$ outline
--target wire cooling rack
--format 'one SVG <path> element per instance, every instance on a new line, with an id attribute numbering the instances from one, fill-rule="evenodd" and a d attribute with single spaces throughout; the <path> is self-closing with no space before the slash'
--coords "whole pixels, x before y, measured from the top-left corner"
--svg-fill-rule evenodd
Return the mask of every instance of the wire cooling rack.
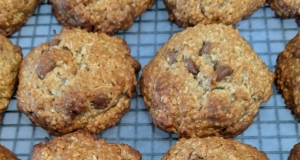
<path id="1" fill-rule="evenodd" d="M 284 102 L 273 86 L 273 94 L 269 101 L 261 105 L 258 115 L 252 125 L 242 134 L 235 138 L 242 142 L 256 147 L 260 150 L 266 152 L 268 156 L 271 160 L 286 160 L 293 145 L 299 142 L 300 138 L 300 123 L 290 114 L 290 110 L 286 109 Z M 154 126 L 148 112 L 145 108 L 140 94 L 137 98 L 131 100 L 131 107 L 130 112 L 126 114 L 118 125 L 105 131 L 99 136 L 111 142 L 126 143 L 130 145 L 141 152 L 144 160 L 159 160 L 166 153 L 170 146 L 174 145 L 178 139 L 175 135 L 165 133 Z M 256 12 L 247 20 L 240 22 L 237 26 L 241 34 L 249 43 L 270 69 L 274 72 L 278 53 L 284 49 L 286 43 L 298 33 L 298 28 L 294 20 L 282 20 L 275 18 L 273 13 L 267 5 Z M 144 14 L 137 18 L 134 24 L 129 31 L 119 33 L 118 35 L 126 40 L 131 49 L 131 54 L 144 66 L 153 58 L 157 50 L 175 33 L 181 30 L 174 24 L 168 22 L 168 15 L 162 0 L 157 0 L 156 4 Z M 17 100 L 13 98 L 7 111 L 4 116 L 3 123 L 0 127 L 0 143 L 15 153 L 20 159 L 25 160 L 30 159 L 32 146 L 44 140 L 45 137 L 54 138 L 46 133 L 42 128 L 33 126 L 27 117 L 16 109 Z M 53 30 L 60 31 L 62 27 L 55 19 L 52 14 L 50 5 L 43 3 L 20 31 L 16 33 L 10 38 L 13 43 L 20 45 L 23 49 L 24 57 L 34 47 L 50 39 L 54 36 Z"/>

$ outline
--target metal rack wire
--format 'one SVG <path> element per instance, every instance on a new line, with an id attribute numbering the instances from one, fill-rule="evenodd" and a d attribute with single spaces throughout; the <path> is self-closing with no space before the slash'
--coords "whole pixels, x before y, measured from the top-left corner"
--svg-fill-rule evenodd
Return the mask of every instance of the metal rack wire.
<path id="1" fill-rule="evenodd" d="M 272 160 L 283 160 L 287 159 L 290 150 L 300 139 L 300 125 L 296 119 L 294 119 L 289 110 L 285 108 L 284 102 L 273 86 L 274 93 L 268 102 L 261 105 L 259 113 L 254 122 L 244 133 L 235 138 L 244 143 L 250 144 L 267 153 L 268 157 Z M 131 100 L 131 107 L 130 112 L 125 115 L 120 123 L 116 126 L 103 132 L 99 137 L 105 138 L 108 141 L 120 143 L 126 143 L 130 145 L 141 152 L 144 160 L 155 160 L 160 159 L 167 150 L 171 146 L 179 139 L 174 135 L 165 133 L 154 126 L 148 112 L 145 108 L 140 94 L 137 98 Z M 274 14 L 267 5 L 253 14 L 250 18 L 239 23 L 236 27 L 266 64 L 273 72 L 274 70 L 278 53 L 282 51 L 286 43 L 297 34 L 299 29 L 293 19 L 289 20 L 281 20 L 273 17 Z M 162 0 L 157 0 L 157 3 L 145 13 L 136 19 L 135 23 L 129 31 L 117 33 L 119 36 L 126 40 L 131 49 L 132 55 L 144 66 L 153 58 L 157 50 L 175 33 L 181 30 L 176 25 L 169 22 L 167 13 L 163 4 Z M 0 127 L 0 143 L 10 149 L 22 160 L 30 159 L 32 146 L 44 140 L 45 137 L 51 137 L 44 130 L 39 127 L 33 126 L 27 117 L 16 109 L 17 100 L 13 98 L 7 111 L 4 116 L 3 123 Z M 51 8 L 48 4 L 43 3 L 20 31 L 16 33 L 10 38 L 14 44 L 20 45 L 23 49 L 24 57 L 34 47 L 50 39 L 54 36 L 53 30 L 60 31 L 62 27 L 52 15 Z"/>

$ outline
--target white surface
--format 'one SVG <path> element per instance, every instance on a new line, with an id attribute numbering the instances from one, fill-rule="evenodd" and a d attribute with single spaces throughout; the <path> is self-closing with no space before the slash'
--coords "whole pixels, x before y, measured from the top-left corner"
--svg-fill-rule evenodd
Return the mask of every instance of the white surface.
<path id="1" fill-rule="evenodd" d="M 286 160 L 293 145 L 299 142 L 300 127 L 298 123 L 286 108 L 283 100 L 273 87 L 274 94 L 268 102 L 262 104 L 257 117 L 252 125 L 242 134 L 235 138 L 244 143 L 250 144 L 267 153 L 268 157 L 272 160 Z M 155 127 L 152 123 L 151 117 L 145 108 L 141 97 L 139 96 L 131 101 L 131 110 L 122 119 L 121 123 L 111 129 L 106 130 L 100 136 L 109 141 L 120 143 L 126 143 L 130 145 L 141 152 L 144 160 L 153 160 L 160 159 L 162 156 L 177 140 L 176 135 L 167 134 Z M 286 43 L 297 34 L 299 29 L 293 19 L 289 20 L 281 20 L 273 17 L 275 16 L 268 6 L 260 9 L 252 15 L 250 19 L 240 22 L 237 26 L 241 33 L 272 71 L 275 69 L 277 54 L 282 51 Z M 162 0 L 158 0 L 156 5 L 138 18 L 133 26 L 129 31 L 117 34 L 127 41 L 131 49 L 133 56 L 144 66 L 154 57 L 155 53 L 168 39 L 172 34 L 180 30 L 176 25 L 169 22 L 167 13 L 163 4 Z M 16 106 L 16 100 L 12 100 L 10 104 L 9 108 L 4 117 L 3 123 L 0 127 L 0 143 L 10 149 L 22 160 L 29 159 L 31 155 L 31 150 L 32 146 L 44 140 L 44 137 L 50 137 L 42 128 L 33 126 L 26 116 L 17 111 Z M 42 4 L 34 15 L 22 29 L 11 37 L 12 43 L 22 46 L 24 56 L 34 47 L 52 38 L 54 29 L 59 33 L 62 27 L 52 15 L 50 6 L 46 4 Z"/>

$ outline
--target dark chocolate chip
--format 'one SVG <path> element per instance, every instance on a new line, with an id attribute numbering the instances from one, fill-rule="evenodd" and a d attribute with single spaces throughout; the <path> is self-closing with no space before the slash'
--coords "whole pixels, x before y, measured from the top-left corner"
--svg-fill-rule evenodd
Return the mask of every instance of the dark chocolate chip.
<path id="1" fill-rule="evenodd" d="M 191 59 L 188 59 L 186 60 L 187 66 L 188 71 L 194 75 L 197 75 L 199 72 L 199 70 L 196 65 Z"/>
<path id="2" fill-rule="evenodd" d="M 91 102 L 94 104 L 94 108 L 97 109 L 103 109 L 107 107 L 110 102 L 110 100 L 108 96 L 103 93 L 99 92 L 101 93 L 99 93 L 95 96 L 93 101 Z"/>
<path id="3" fill-rule="evenodd" d="M 77 116 L 78 115 L 85 112 L 88 108 L 88 106 L 86 102 L 86 95 L 81 92 L 77 91 L 79 90 L 73 90 L 73 89 L 66 92 L 63 95 L 65 105 L 64 103 L 64 105 L 66 110 L 71 118 L 71 119 L 75 119 Z"/>
<path id="4" fill-rule="evenodd" d="M 206 54 L 210 51 L 211 45 L 211 43 L 209 42 L 203 42 L 202 48 L 200 49 L 198 55 L 201 56 L 204 54 Z"/>
<path id="5" fill-rule="evenodd" d="M 50 46 L 48 47 L 56 46 L 62 41 L 59 39 L 53 39 L 51 40 L 50 40 L 48 44 Z"/>
<path id="6" fill-rule="evenodd" d="M 231 67 L 229 66 L 224 66 L 216 64 L 214 67 L 214 69 L 217 75 L 217 77 L 216 81 L 218 82 L 222 80 L 227 76 L 229 76 L 233 74 L 233 71 Z"/>
<path id="7" fill-rule="evenodd" d="M 299 49 L 297 50 L 293 53 L 293 56 L 296 58 L 300 58 L 300 49 Z"/>
<path id="8" fill-rule="evenodd" d="M 28 4 L 29 0 L 24 0 L 24 3 L 27 4 Z"/>
<path id="9" fill-rule="evenodd" d="M 40 79 L 44 79 L 47 73 L 53 70 L 56 66 L 56 62 L 53 60 L 45 56 L 40 56 L 37 62 L 38 62 L 36 70 L 38 75 Z"/>
<path id="10" fill-rule="evenodd" d="M 170 66 L 171 65 L 177 62 L 175 53 L 173 52 L 167 52 L 166 54 L 167 58 L 168 56 L 170 60 L 169 61 Z"/>

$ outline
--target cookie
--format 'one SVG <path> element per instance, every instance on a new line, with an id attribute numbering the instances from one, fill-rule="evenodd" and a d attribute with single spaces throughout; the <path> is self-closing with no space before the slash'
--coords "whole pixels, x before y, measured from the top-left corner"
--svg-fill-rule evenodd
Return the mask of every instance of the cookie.
<path id="1" fill-rule="evenodd" d="M 195 137 L 216 136 L 233 137 L 243 132 L 253 121 L 258 111 L 260 104 L 268 100 L 272 94 L 272 90 L 271 86 L 274 80 L 274 73 L 269 71 L 267 67 L 252 49 L 248 43 L 239 35 L 238 30 L 234 29 L 230 26 L 226 26 L 221 24 L 204 25 L 200 24 L 192 28 L 188 28 L 181 32 L 174 34 L 163 47 L 159 49 L 154 59 L 148 64 L 143 69 L 141 80 L 141 92 L 146 108 L 150 111 L 154 124 L 159 128 L 167 132 L 176 134 L 180 137 Z"/>
<path id="2" fill-rule="evenodd" d="M 299 143 L 295 145 L 293 145 L 295 146 L 291 149 L 290 154 L 288 158 L 288 160 L 299 160 L 300 158 L 300 143 Z"/>
<path id="3" fill-rule="evenodd" d="M 2 116 L 4 112 L 5 112 L 7 108 L 11 98 L 15 90 L 16 86 L 17 77 L 22 59 L 22 50 L 19 46 L 15 45 L 13 45 L 11 41 L 5 37 L 1 35 L 0 36 L 0 87 L 0 117 L 0 124 L 2 121 Z"/>
<path id="4" fill-rule="evenodd" d="M 87 1 L 69 0 L 48 0 L 52 5 L 52 9 L 53 13 L 56 18 L 63 26 L 71 28 L 77 27 L 88 31 L 99 32 L 103 32 L 109 34 L 113 34 L 120 30 L 128 30 L 133 24 L 135 19 L 149 8 L 153 6 L 156 0 L 91 0 Z"/>
<path id="5" fill-rule="evenodd" d="M 18 159 L 11 151 L 4 147 L 5 146 L 0 145 L 0 160 L 18 160 Z"/>
<path id="6" fill-rule="evenodd" d="M 38 5 L 42 3 L 45 0 L 1 0 L 0 3 L 0 35 L 9 36 L 20 29 L 27 21 L 32 15 L 36 9 Z"/>
<path id="7" fill-rule="evenodd" d="M 275 16 L 279 17 L 283 19 L 294 18 L 296 18 L 296 22 L 299 26 L 300 24 L 300 1 L 296 0 L 267 0 L 271 9 L 275 12 Z"/>
<path id="8" fill-rule="evenodd" d="M 112 127 L 118 123 L 123 115 L 130 110 L 130 98 L 136 97 L 136 87 L 137 83 L 136 76 L 136 72 L 140 70 L 140 64 L 130 54 L 130 50 L 125 41 L 118 37 L 110 37 L 106 34 L 90 33 L 83 30 L 75 29 L 63 29 L 60 34 L 48 42 L 42 44 L 35 48 L 25 57 L 20 70 L 17 97 L 18 101 L 17 108 L 29 117 L 33 124 L 43 127 L 49 134 L 56 135 L 62 135 L 76 130 L 85 128 L 91 133 L 99 133 L 108 127 Z"/>
<path id="9" fill-rule="evenodd" d="M 298 33 L 286 46 L 284 50 L 279 54 L 277 58 L 276 75 L 276 88 L 279 93 L 281 93 L 285 101 L 286 107 L 290 109 L 291 110 L 293 115 L 300 120 L 300 84 L 299 86 L 300 80 L 300 46 L 299 48 L 300 42 L 300 34 Z"/>
<path id="10" fill-rule="evenodd" d="M 180 159 L 199 160 L 210 160 L 214 159 L 219 160 L 244 160 L 248 159 L 255 160 L 268 160 L 268 158 L 264 152 L 259 152 L 256 148 L 249 145 L 244 144 L 232 139 L 225 139 L 218 137 L 209 137 L 205 138 L 201 138 L 181 139 L 172 147 L 169 150 L 164 156 L 161 160 L 176 160 Z"/>
<path id="11" fill-rule="evenodd" d="M 185 28 L 189 26 L 194 26 L 200 23 L 203 24 L 207 24 L 220 23 L 228 25 L 234 25 L 243 19 L 246 19 L 258 9 L 264 6 L 266 0 L 221 0 L 223 1 L 217 0 L 164 0 L 164 3 L 169 14 L 170 21 L 175 22 L 179 27 L 183 27 Z"/>
<path id="12" fill-rule="evenodd" d="M 114 160 L 141 160 L 142 158 L 140 153 L 128 145 L 126 144 L 121 144 L 109 143 L 102 139 L 98 139 L 92 136 L 87 132 L 81 130 L 73 133 L 67 134 L 61 137 L 57 137 L 51 140 L 46 139 L 46 142 L 42 142 L 34 146 L 32 154 L 32 160 L 50 160 L 54 159 L 58 160 L 75 159 L 85 159 L 96 160 L 100 159 L 107 160 L 111 159 Z"/>

